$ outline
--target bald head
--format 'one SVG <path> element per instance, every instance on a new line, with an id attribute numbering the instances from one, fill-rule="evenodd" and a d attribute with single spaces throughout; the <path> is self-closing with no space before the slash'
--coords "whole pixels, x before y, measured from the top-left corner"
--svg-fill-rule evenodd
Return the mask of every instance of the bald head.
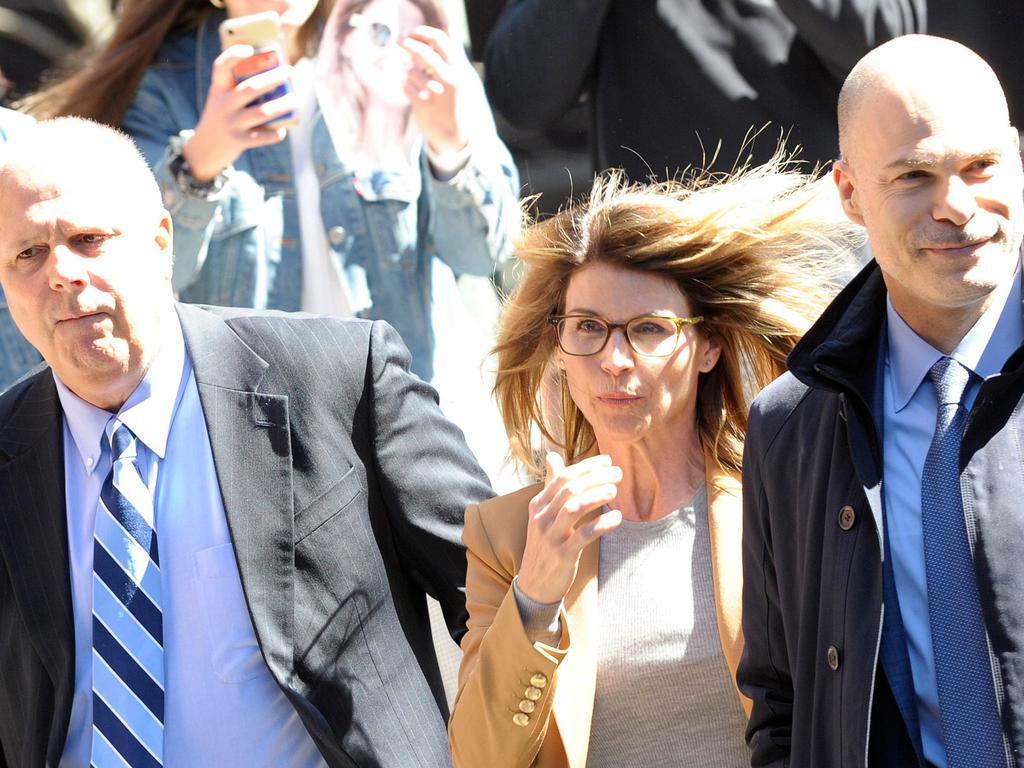
<path id="1" fill-rule="evenodd" d="M 1005 94 L 994 72 L 986 62 L 969 48 L 948 39 L 924 35 L 908 35 L 896 38 L 870 51 L 855 66 L 845 81 L 839 96 L 838 113 L 840 152 L 847 159 L 855 153 L 861 137 L 860 121 L 863 116 L 876 116 L 894 107 L 913 113 L 933 112 L 942 114 L 949 110 L 983 110 L 987 118 L 1001 125 L 1010 126 Z"/>
<path id="2" fill-rule="evenodd" d="M 56 182 L 73 186 L 85 185 L 94 195 L 101 196 L 112 205 L 125 205 L 134 211 L 157 212 L 163 208 L 160 190 L 146 161 L 132 140 L 122 133 L 105 125 L 77 117 L 62 117 L 27 126 L 7 144 L 0 160 L 0 213 L 5 197 L 13 185 L 30 180 L 34 183 Z"/>
<path id="3" fill-rule="evenodd" d="M 986 310 L 1006 294 L 998 291 L 1014 278 L 1024 227 L 1024 179 L 1017 132 L 1010 125 L 1005 95 L 991 68 L 968 48 L 948 40 L 925 36 L 900 37 L 870 52 L 858 63 L 843 86 L 839 115 L 842 158 L 834 164 L 833 173 L 843 207 L 851 221 L 864 226 L 894 309 L 919 336 L 948 355 Z"/>

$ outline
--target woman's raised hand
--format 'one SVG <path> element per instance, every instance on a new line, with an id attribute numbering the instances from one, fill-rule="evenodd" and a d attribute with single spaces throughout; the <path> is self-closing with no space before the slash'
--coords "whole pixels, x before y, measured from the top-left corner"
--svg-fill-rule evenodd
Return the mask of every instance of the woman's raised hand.
<path id="1" fill-rule="evenodd" d="M 413 66 L 407 77 L 405 92 L 410 101 L 413 114 L 418 126 L 432 150 L 440 154 L 464 149 L 469 139 L 469 128 L 464 101 L 468 84 L 466 80 L 471 71 L 463 53 L 446 33 L 433 27 L 419 26 L 399 43 L 413 58 Z"/>
<path id="2" fill-rule="evenodd" d="M 531 500 L 525 549 L 518 579 L 518 587 L 527 597 L 542 603 L 557 603 L 565 597 L 575 578 L 581 553 L 586 546 L 620 524 L 623 515 L 617 510 L 608 511 L 588 520 L 588 513 L 615 499 L 622 476 L 621 468 L 612 465 L 610 457 L 603 455 L 591 457 L 569 466 L 565 465 L 560 455 L 552 452 L 546 455 L 547 476 L 544 489 Z"/>
<path id="3" fill-rule="evenodd" d="M 267 128 L 264 124 L 297 109 L 296 99 L 290 91 L 281 97 L 249 106 L 255 99 L 272 91 L 288 81 L 290 68 L 283 64 L 236 83 L 233 70 L 236 65 L 254 54 L 254 48 L 244 45 L 234 45 L 225 49 L 214 62 L 209 93 L 201 116 L 193 135 L 184 146 L 183 152 L 193 177 L 200 182 L 211 180 L 233 163 L 246 149 L 277 143 L 285 138 L 285 128 Z"/>

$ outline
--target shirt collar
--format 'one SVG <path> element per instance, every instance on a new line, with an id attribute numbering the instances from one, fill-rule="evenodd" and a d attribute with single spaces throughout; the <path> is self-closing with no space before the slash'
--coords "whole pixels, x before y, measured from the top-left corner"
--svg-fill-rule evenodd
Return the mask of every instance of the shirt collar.
<path id="1" fill-rule="evenodd" d="M 171 421 L 175 410 L 182 382 L 187 370 L 183 336 L 176 313 L 172 312 L 165 326 L 162 346 L 143 379 L 117 413 L 117 417 L 160 459 L 164 458 Z M 98 464 L 101 455 L 103 432 L 112 414 L 83 400 L 72 392 L 54 372 L 54 377 L 66 422 L 87 473 L 91 474 Z"/>
<path id="2" fill-rule="evenodd" d="M 1007 359 L 1024 341 L 1024 318 L 1021 311 L 1021 273 L 1019 265 L 1014 278 L 998 288 L 994 295 L 994 301 L 949 356 L 982 378 L 998 373 Z M 888 359 L 892 380 L 893 404 L 897 413 L 906 406 L 933 365 L 944 354 L 919 337 L 896 312 L 890 298 L 886 297 L 888 348 Z"/>

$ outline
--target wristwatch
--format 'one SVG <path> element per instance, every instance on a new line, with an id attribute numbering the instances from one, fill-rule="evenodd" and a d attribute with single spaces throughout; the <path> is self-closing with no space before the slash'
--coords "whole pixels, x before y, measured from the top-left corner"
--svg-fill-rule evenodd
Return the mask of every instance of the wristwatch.
<path id="1" fill-rule="evenodd" d="M 228 179 L 225 171 L 221 171 L 217 176 L 208 181 L 199 181 L 194 178 L 184 154 L 184 146 L 194 133 L 192 129 L 186 129 L 171 137 L 169 141 L 170 149 L 168 167 L 180 191 L 187 195 L 200 198 L 209 198 L 221 191 L 225 185 Z"/>

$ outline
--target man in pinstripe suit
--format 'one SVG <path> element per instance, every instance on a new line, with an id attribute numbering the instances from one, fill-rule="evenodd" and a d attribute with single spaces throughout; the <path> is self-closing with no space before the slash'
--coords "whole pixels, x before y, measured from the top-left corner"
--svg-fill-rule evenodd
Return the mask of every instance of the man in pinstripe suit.
<path id="1" fill-rule="evenodd" d="M 175 304 L 170 290 L 172 227 L 145 162 L 126 138 L 103 126 L 68 118 L 38 124 L 17 140 L 0 172 L 0 281 L 16 324 L 47 361 L 0 396 L 0 766 L 156 765 L 201 766 L 448 766 L 444 698 L 429 635 L 424 593 L 439 599 L 454 638 L 464 632 L 462 509 L 491 491 L 458 432 L 438 411 L 432 390 L 408 372 L 408 352 L 386 324 Z M 100 533 L 103 513 L 152 506 L 148 574 L 134 582 L 131 570 L 104 569 L 117 550 Z M 129 552 L 143 540 L 134 526 L 115 516 Z M 136 491 L 110 496 L 118 483 L 116 465 L 136 479 Z M 127 592 L 155 595 L 149 614 L 138 613 Z M 132 438 L 128 452 L 110 435 L 121 427 Z"/>

